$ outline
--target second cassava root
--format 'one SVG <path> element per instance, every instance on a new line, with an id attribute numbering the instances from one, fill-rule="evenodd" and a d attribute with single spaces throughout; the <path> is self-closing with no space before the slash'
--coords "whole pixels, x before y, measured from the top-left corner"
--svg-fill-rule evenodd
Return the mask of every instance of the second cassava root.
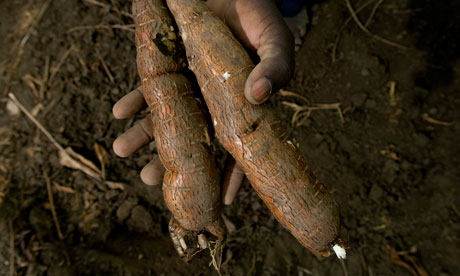
<path id="1" fill-rule="evenodd" d="M 138 72 L 141 78 L 142 90 L 145 99 L 150 109 L 154 128 L 153 135 L 155 139 L 159 156 L 166 169 L 163 184 L 163 193 L 166 205 L 173 214 L 173 218 L 169 226 L 173 242 L 180 256 L 189 262 L 198 247 L 190 239 L 195 239 L 200 231 L 208 231 L 220 242 L 226 237 L 220 212 L 220 194 L 219 179 L 213 156 L 208 126 L 203 113 L 195 97 L 191 83 L 183 73 L 186 67 L 183 47 L 173 28 L 173 22 L 170 14 L 162 0 L 134 0 L 132 8 L 136 27 L 136 39 Z"/>
<path id="2" fill-rule="evenodd" d="M 245 99 L 244 92 L 245 83 L 254 65 L 245 50 L 234 37 L 226 25 L 213 13 L 209 10 L 203 1 L 195 0 L 167 0 L 168 6 L 174 16 L 185 46 L 189 67 L 195 74 L 213 121 L 216 135 L 221 144 L 229 151 L 243 170 L 254 188 L 280 223 L 289 230 L 301 244 L 315 253 L 328 256 L 333 245 L 340 244 L 339 234 L 339 217 L 338 206 L 325 187 L 315 178 L 295 145 L 287 139 L 284 131 L 271 106 L 265 105 L 254 106 Z"/>

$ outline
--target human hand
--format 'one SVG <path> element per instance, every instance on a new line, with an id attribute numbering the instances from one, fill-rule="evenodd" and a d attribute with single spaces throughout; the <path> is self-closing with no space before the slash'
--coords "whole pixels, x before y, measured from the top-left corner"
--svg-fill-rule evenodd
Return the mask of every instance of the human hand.
<path id="1" fill-rule="evenodd" d="M 207 5 L 222 19 L 226 22 L 234 34 L 249 51 L 256 51 L 260 61 L 250 74 L 246 82 L 245 89 L 245 95 L 247 100 L 254 104 L 259 104 L 268 99 L 271 93 L 276 91 L 286 85 L 292 77 L 294 70 L 294 39 L 290 31 L 278 9 L 274 0 L 208 0 Z"/>
<path id="2" fill-rule="evenodd" d="M 113 149 L 116 154 L 121 157 L 127 157 L 149 143 L 153 141 L 153 124 L 150 116 L 147 116 L 137 122 L 129 129 L 117 138 L 113 144 Z M 233 158 L 229 157 L 226 162 L 222 183 L 222 200 L 224 204 L 228 205 L 232 203 L 244 178 L 244 174 L 238 165 L 237 166 Z M 113 107 L 113 113 L 116 119 L 124 119 L 132 117 L 139 112 L 147 107 L 140 87 L 120 99 Z M 156 157 L 147 164 L 141 171 L 140 176 L 143 182 L 148 185 L 158 185 L 162 182 L 165 169 L 158 157 Z"/>
<path id="3" fill-rule="evenodd" d="M 260 61 L 248 77 L 245 88 L 245 96 L 251 103 L 259 104 L 267 100 L 271 93 L 285 85 L 291 79 L 294 69 L 294 41 L 291 33 L 278 10 L 273 0 L 208 0 L 206 5 L 225 21 L 238 39 L 251 51 L 256 51 Z M 121 157 L 127 157 L 149 143 L 153 140 L 152 132 L 153 128 L 151 118 L 148 116 L 138 122 L 114 141 L 113 148 L 115 153 Z M 226 163 L 222 185 L 222 199 L 225 204 L 231 204 L 234 200 L 244 178 L 244 173 L 230 156 Z M 140 90 L 136 89 L 118 101 L 113 108 L 113 113 L 116 118 L 121 119 L 132 117 L 147 106 Z M 144 167 L 140 174 L 142 181 L 149 185 L 156 185 L 161 183 L 165 169 L 158 158 L 155 158 Z"/>

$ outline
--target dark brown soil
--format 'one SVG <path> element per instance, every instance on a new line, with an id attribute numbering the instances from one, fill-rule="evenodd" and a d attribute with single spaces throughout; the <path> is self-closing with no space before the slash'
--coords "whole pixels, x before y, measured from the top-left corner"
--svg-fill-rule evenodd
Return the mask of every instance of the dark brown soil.
<path id="1" fill-rule="evenodd" d="M 339 203 L 343 222 L 343 232 L 351 247 L 343 264 L 335 257 L 320 261 L 298 244 L 274 219 L 246 182 L 235 203 L 223 211 L 237 229 L 230 235 L 223 257 L 222 275 L 347 275 L 398 275 L 458 275 L 460 254 L 460 193 L 458 187 L 460 180 L 460 70 L 458 42 L 460 5 L 455 1 L 415 0 L 383 1 L 367 27 L 371 32 L 407 46 L 406 51 L 381 42 L 364 33 L 353 21 L 341 29 L 350 14 L 344 2 L 328 0 L 311 6 L 312 24 L 304 44 L 298 52 L 296 74 L 287 89 L 308 98 L 311 104 L 340 102 L 344 118 L 343 124 L 335 110 L 316 110 L 301 124 L 291 125 L 292 110 L 281 101 L 299 101 L 277 95 L 272 100 L 284 122 L 318 176 L 330 189 Z M 34 21 L 48 0 L 9 1 L 0 2 L 0 60 L 2 69 L 0 111 L 0 275 L 38 275 L 218 275 L 209 265 L 210 257 L 206 253 L 191 264 L 184 264 L 175 253 L 167 232 L 167 225 L 170 215 L 162 200 L 161 187 L 148 187 L 140 182 L 139 171 L 154 155 L 154 145 L 126 159 L 117 158 L 111 149 L 114 138 L 132 125 L 134 120 L 116 121 L 111 114 L 112 104 L 139 84 L 135 61 L 134 32 L 114 26 L 134 24 L 129 16 L 131 1 L 52 1 L 39 22 Z M 37 118 L 62 146 L 71 148 L 100 167 L 94 145 L 98 144 L 108 151 L 108 160 L 104 161 L 107 179 L 122 183 L 124 189 L 113 189 L 106 184 L 93 180 L 80 171 L 67 168 L 60 164 L 57 150 L 29 119 L 9 108 L 7 92 L 12 92 Z M 46 174 L 50 179 L 57 214 L 64 238 L 60 240 L 52 217 L 45 179 Z M 40 92 L 40 86 L 48 59 L 53 77 Z M 376 1 L 358 13 L 362 23 L 366 22 Z M 57 185 L 73 188 L 74 194 L 57 189 Z M 356 9 L 367 1 L 350 1 Z M 391 81 L 395 83 L 394 98 L 389 94 Z M 78 30 L 76 26 L 93 26 Z M 70 48 L 66 59 L 61 59 Z"/>

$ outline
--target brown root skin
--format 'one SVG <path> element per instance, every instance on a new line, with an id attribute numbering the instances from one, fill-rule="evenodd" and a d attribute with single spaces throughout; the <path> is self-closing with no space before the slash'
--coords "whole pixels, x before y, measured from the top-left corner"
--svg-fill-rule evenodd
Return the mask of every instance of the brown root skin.
<path id="1" fill-rule="evenodd" d="M 219 178 L 215 164 L 210 141 L 209 129 L 199 105 L 194 96 L 192 86 L 188 79 L 179 72 L 185 68 L 185 57 L 182 45 L 173 28 L 173 22 L 168 10 L 161 0 L 133 0 L 133 14 L 136 26 L 137 63 L 144 97 L 151 111 L 154 129 L 154 136 L 160 158 L 166 170 L 163 181 L 163 192 L 166 205 L 173 214 L 176 224 L 196 236 L 199 231 L 207 230 L 219 240 L 224 240 L 225 232 L 220 214 L 220 193 Z"/>
<path id="2" fill-rule="evenodd" d="M 327 257 L 330 253 L 331 243 L 336 240 L 339 230 L 339 217 L 337 205 L 327 190 L 312 174 L 300 152 L 292 142 L 286 139 L 286 135 L 271 106 L 265 104 L 256 106 L 251 104 L 245 99 L 244 92 L 245 82 L 254 65 L 245 50 L 234 37 L 226 25 L 199 0 L 167 0 L 168 5 L 176 20 L 186 49 L 189 66 L 196 76 L 212 118 L 217 138 L 232 155 L 243 170 L 254 188 L 280 223 L 294 235 L 302 245 L 314 252 Z"/>

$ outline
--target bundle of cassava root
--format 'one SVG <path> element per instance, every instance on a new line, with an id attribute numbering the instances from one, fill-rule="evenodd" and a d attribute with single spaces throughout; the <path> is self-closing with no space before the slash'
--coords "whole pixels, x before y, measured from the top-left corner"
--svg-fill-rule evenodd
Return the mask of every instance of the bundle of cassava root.
<path id="1" fill-rule="evenodd" d="M 201 248 L 206 248 L 206 243 L 198 236 L 206 232 L 207 237 L 222 242 L 225 238 L 225 231 L 220 214 L 220 197 L 219 180 L 212 151 L 208 126 L 188 78 L 187 66 L 194 73 L 212 120 L 215 134 L 221 144 L 234 158 L 245 173 L 256 192 L 263 200 L 279 222 L 304 246 L 317 255 L 329 256 L 332 248 L 340 259 L 345 257 L 345 250 L 339 235 L 339 221 L 338 206 L 325 187 L 314 177 L 296 146 L 287 137 L 270 104 L 253 105 L 246 100 L 244 94 L 245 82 L 254 65 L 247 53 L 224 23 L 200 0 L 166 0 L 167 8 L 163 0 L 133 0 L 133 13 L 136 26 L 137 61 L 144 97 L 150 107 L 158 153 L 166 171 L 163 183 L 164 200 L 174 216 L 170 223 L 170 230 L 173 242 L 181 257 L 188 260 Z M 174 31 L 176 24 L 181 35 Z"/>
<path id="2" fill-rule="evenodd" d="M 137 63 L 144 97 L 150 109 L 154 128 L 153 132 L 159 156 L 166 170 L 163 181 L 163 192 L 165 201 L 174 218 L 170 222 L 169 229 L 175 247 L 179 254 L 184 260 L 189 261 L 198 249 L 207 247 L 201 242 L 197 244 L 199 232 L 205 230 L 212 234 L 218 241 L 223 241 L 225 237 L 225 231 L 220 213 L 220 197 L 219 178 L 215 165 L 208 125 L 197 101 L 191 84 L 186 75 L 185 53 L 176 34 L 172 28 L 173 22 L 168 10 L 161 0 L 133 0 L 133 14 L 136 26 Z"/>

